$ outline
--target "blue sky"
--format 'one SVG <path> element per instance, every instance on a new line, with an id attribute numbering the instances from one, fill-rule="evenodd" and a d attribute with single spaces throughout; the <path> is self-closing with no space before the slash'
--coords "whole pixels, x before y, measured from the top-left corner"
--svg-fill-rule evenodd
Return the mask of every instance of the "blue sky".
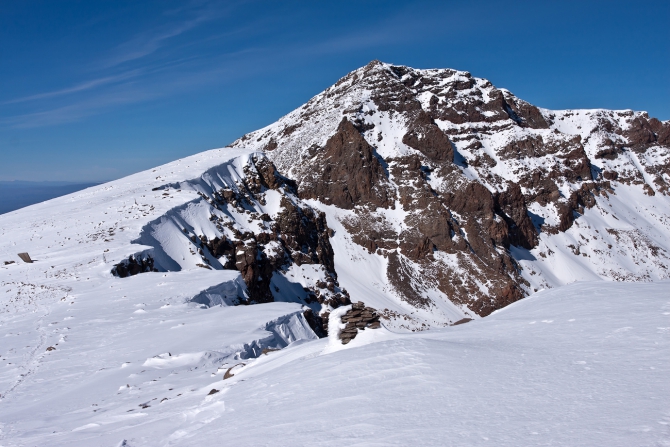
<path id="1" fill-rule="evenodd" d="M 0 180 L 106 181 L 211 148 L 224 146 L 243 134 L 268 124 L 300 105 L 350 71 L 374 59 L 421 68 L 452 68 L 467 70 L 539 106 L 551 108 L 604 108 L 645 110 L 663 120 L 670 119 L 670 7 L 669 1 L 366 1 L 298 2 L 262 1 L 21 0 L 0 4 Z"/>

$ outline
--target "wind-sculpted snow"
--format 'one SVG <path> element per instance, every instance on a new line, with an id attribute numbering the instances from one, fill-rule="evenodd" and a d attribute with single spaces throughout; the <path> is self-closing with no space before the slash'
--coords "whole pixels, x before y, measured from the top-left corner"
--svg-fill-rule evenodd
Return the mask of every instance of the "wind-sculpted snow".
<path id="1" fill-rule="evenodd" d="M 68 338 L 53 351 L 39 353 L 39 366 L 0 405 L 2 446 L 88 446 L 92 445 L 177 446 L 232 444 L 249 446 L 422 445 L 551 445 L 596 446 L 664 445 L 669 442 L 670 389 L 667 378 L 670 373 L 670 300 L 666 292 L 669 283 L 635 284 L 597 281 L 544 291 L 483 319 L 462 325 L 412 334 L 397 334 L 384 329 L 364 331 L 344 347 L 331 327 L 329 339 L 309 339 L 307 329 L 298 305 L 281 303 L 200 309 L 170 298 L 188 272 L 178 272 L 169 284 L 146 287 L 142 303 L 130 294 L 152 274 L 138 275 L 119 282 L 124 299 L 109 291 L 104 304 L 88 299 L 52 312 L 46 321 L 57 322 L 45 332 L 52 338 L 61 324 Z M 335 309 L 330 325 L 336 325 L 348 307 Z M 300 336 L 309 340 L 290 343 Z M 264 321 L 274 321 L 266 331 Z"/>
<path id="2" fill-rule="evenodd" d="M 211 151 L 165 165 L 149 171 L 1 216 L 0 282 L 2 286 L 0 324 L 5 335 L 0 341 L 0 405 L 3 409 L 16 408 L 40 395 L 55 412 L 85 395 L 92 398 L 100 390 L 110 391 L 109 364 L 124 368 L 115 395 L 140 396 L 142 384 L 159 378 L 142 378 L 148 366 L 160 366 L 171 374 L 222 367 L 228 359 L 254 358 L 263 349 L 280 349 L 297 340 L 316 338 L 298 304 L 278 303 L 247 310 L 242 306 L 226 313 L 223 307 L 248 299 L 248 289 L 238 270 L 223 270 L 220 261 L 207 252 L 198 253 L 181 228 L 203 236 L 217 231 L 208 214 L 213 208 L 196 188 L 171 189 L 164 186 L 203 176 L 203 172 L 229 172 L 246 165 L 253 155 L 248 151 L 228 149 Z M 0 444 L 17 435 L 17 431 L 4 426 L 0 427 Z M 27 264 L 16 256 L 27 251 L 35 262 Z M 31 385 L 44 382 L 48 387 L 39 392 Z M 287 294 L 285 302 L 295 298 Z"/>

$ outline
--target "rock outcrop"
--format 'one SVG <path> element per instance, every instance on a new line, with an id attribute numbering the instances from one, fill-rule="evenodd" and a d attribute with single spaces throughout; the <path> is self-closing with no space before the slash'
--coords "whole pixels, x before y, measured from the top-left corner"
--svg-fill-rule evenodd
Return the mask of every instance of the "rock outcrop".
<path id="1" fill-rule="evenodd" d="M 120 263 L 116 264 L 112 270 L 112 274 L 122 278 L 136 275 L 140 273 L 157 271 L 154 267 L 154 259 L 149 255 L 131 255 L 128 259 Z"/>

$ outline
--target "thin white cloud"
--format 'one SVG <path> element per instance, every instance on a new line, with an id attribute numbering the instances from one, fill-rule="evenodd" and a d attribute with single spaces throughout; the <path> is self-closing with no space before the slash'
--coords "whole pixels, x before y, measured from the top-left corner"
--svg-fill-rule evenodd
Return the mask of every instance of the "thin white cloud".
<path id="1" fill-rule="evenodd" d="M 160 64 L 154 57 L 140 63 L 142 67 L 115 75 L 102 77 L 59 90 L 19 98 L 3 103 L 11 104 L 74 95 L 65 101 L 69 104 L 0 119 L 0 127 L 21 128 L 31 128 L 55 125 L 77 121 L 106 112 L 116 107 L 147 101 L 206 86 L 228 82 L 241 77 L 256 75 L 269 69 L 281 70 L 297 60 L 319 55 L 344 53 L 364 48 L 368 49 L 426 38 L 425 27 L 437 32 L 443 32 L 434 23 L 406 14 L 379 19 L 375 25 L 313 41 L 298 41 L 288 44 L 266 40 L 262 46 L 246 46 L 236 51 L 204 58 L 191 51 L 189 56 L 179 59 L 170 58 Z M 104 60 L 102 64 L 117 65 L 146 57 L 167 43 L 170 38 L 182 34 L 222 12 L 200 11 L 196 17 L 179 24 L 139 35 L 117 48 L 118 54 Z M 236 29 L 231 29 L 226 32 L 209 37 L 220 38 L 234 34 Z M 465 25 L 455 23 L 449 32 L 456 32 Z M 457 15 L 452 13 L 452 22 L 459 22 Z M 74 94 L 87 91 L 87 96 Z M 243 28 L 250 30 L 247 23 Z"/>
<path id="2" fill-rule="evenodd" d="M 4 105 L 20 103 L 36 100 L 46 99 L 85 91 L 102 86 L 127 80 L 140 75 L 142 70 L 131 70 L 118 75 L 104 77 L 84 82 L 71 87 L 33 95 L 27 96 L 6 101 L 2 103 Z"/>
<path id="3" fill-rule="evenodd" d="M 176 23 L 163 25 L 152 30 L 140 33 L 115 48 L 110 56 L 104 59 L 101 63 L 101 68 L 109 68 L 140 59 L 141 59 L 154 53 L 164 46 L 169 39 L 176 37 L 191 30 L 204 23 L 218 18 L 223 15 L 223 11 L 211 7 L 207 7 L 194 12 L 196 17 Z M 187 15 L 188 11 L 179 11 L 180 14 Z"/>
<path id="4" fill-rule="evenodd" d="M 97 114 L 112 107 L 141 101 L 149 99 L 151 95 L 135 90 L 121 91 L 116 90 L 92 97 L 85 100 L 62 106 L 42 111 L 13 116 L 0 120 L 0 125 L 18 129 L 34 128 L 62 124 L 77 121 L 91 115 Z"/>
<path id="5" fill-rule="evenodd" d="M 195 70 L 183 72 L 177 75 L 163 76 L 162 78 L 124 83 L 111 86 L 104 91 L 96 93 L 84 99 L 78 100 L 66 105 L 0 119 L 0 127 L 19 129 L 36 128 L 56 125 L 79 121 L 93 115 L 98 115 L 114 108 L 148 101 L 179 92 L 220 82 L 226 76 L 230 78 L 242 75 L 226 66 L 218 66 L 207 70 Z"/>

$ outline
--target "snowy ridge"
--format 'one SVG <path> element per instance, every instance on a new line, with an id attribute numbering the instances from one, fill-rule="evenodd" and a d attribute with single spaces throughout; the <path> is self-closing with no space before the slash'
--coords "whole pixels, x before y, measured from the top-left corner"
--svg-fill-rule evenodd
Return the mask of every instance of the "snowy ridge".
<path id="1" fill-rule="evenodd" d="M 25 383 L 37 381 L 60 391 L 48 398 L 60 402 L 49 411 L 80 406 L 80 395 L 106 394 L 142 400 L 141 405 L 155 405 L 150 385 L 168 375 L 185 374 L 183 388 L 193 385 L 195 378 L 187 378 L 190 372 L 206 380 L 227 362 L 258 357 L 264 349 L 280 349 L 297 340 L 317 338 L 305 320 L 301 306 L 283 302 L 254 307 L 254 312 L 246 312 L 244 307 L 225 307 L 245 298 L 247 289 L 238 271 L 197 267 L 194 257 L 201 262 L 203 257 L 184 248 L 184 232 L 175 230 L 176 226 L 194 224 L 188 228 L 211 234 L 207 200 L 195 188 L 169 189 L 163 185 L 200 177 L 203 172 L 226 172 L 232 180 L 253 154 L 227 149 L 206 152 L 110 183 L 1 216 L 0 227 L 3 235 L 0 259 L 14 263 L 0 265 L 3 305 L 0 324 L 5 335 L 0 353 L 3 368 L 0 377 L 0 407 L 19 411 L 23 401 L 38 392 Z M 151 256 L 155 271 L 122 278 L 111 275 L 114 268 L 131 256 L 139 260 Z M 2 424 L 0 434 L 3 445 L 18 432 Z M 23 263 L 15 253 L 28 251 L 35 263 Z M 134 415 L 120 415 L 113 420 L 131 420 Z"/>

